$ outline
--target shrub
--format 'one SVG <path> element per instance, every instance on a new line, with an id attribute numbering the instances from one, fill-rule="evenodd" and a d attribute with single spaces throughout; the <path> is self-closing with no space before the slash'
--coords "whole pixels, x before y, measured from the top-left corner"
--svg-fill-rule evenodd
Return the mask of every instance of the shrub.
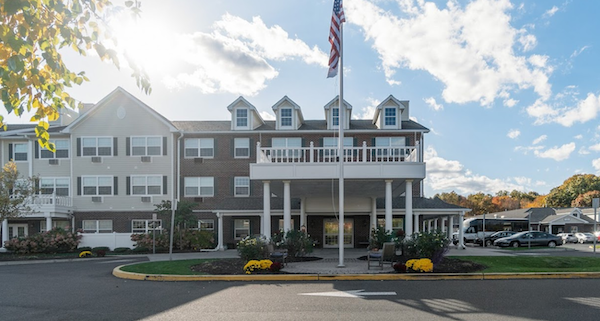
<path id="1" fill-rule="evenodd" d="M 288 250 L 288 254 L 290 258 L 302 257 L 309 253 L 313 252 L 314 242 L 309 235 L 304 232 L 297 230 L 290 230 L 285 233 L 285 238 L 281 241 L 283 242 L 282 247 Z"/>
<path id="2" fill-rule="evenodd" d="M 185 230 L 174 232 L 173 245 L 174 249 L 185 251 L 199 251 L 200 249 L 215 248 L 215 240 L 214 233 L 207 231 Z M 135 242 L 136 247 L 140 246 L 151 249 L 153 248 L 154 238 L 156 243 L 155 245 L 156 249 L 168 249 L 170 242 L 170 234 L 165 230 L 163 233 L 158 233 L 153 237 L 153 233 L 143 234 L 131 234 L 131 240 Z"/>
<path id="3" fill-rule="evenodd" d="M 248 236 L 241 240 L 237 244 L 237 249 L 238 253 L 242 259 L 246 261 L 264 259 L 267 255 L 267 240 L 262 236 Z"/>
<path id="4" fill-rule="evenodd" d="M 73 252 L 76 250 L 81 238 L 81 236 L 75 233 L 60 228 L 56 228 L 48 231 L 25 237 L 14 238 L 5 242 L 5 246 L 7 250 L 22 254 L 35 253 L 58 253 Z"/>
<path id="5" fill-rule="evenodd" d="M 433 270 L 433 264 L 431 260 L 427 258 L 423 258 L 421 259 L 414 259 L 408 260 L 405 264 L 406 270 L 411 269 L 412 271 L 419 272 L 432 272 Z"/>
<path id="6" fill-rule="evenodd" d="M 126 253 L 131 251 L 131 249 L 127 247 L 118 247 L 113 250 L 114 253 Z"/>
<path id="7" fill-rule="evenodd" d="M 99 247 L 96 247 L 92 248 L 92 252 L 95 253 L 99 252 L 97 251 L 102 251 L 106 252 L 110 251 L 109 247 L 103 246 Z"/>
<path id="8" fill-rule="evenodd" d="M 435 264 L 440 262 L 449 249 L 450 241 L 445 234 L 439 231 L 435 231 L 431 232 L 426 232 L 414 233 L 411 238 L 408 238 L 403 241 L 403 253 L 406 257 L 419 258 L 428 258 Z"/>
<path id="9" fill-rule="evenodd" d="M 78 250 L 81 251 L 90 251 L 91 253 L 92 249 L 92 248 L 88 246 L 84 247 L 78 247 Z"/>
<path id="10" fill-rule="evenodd" d="M 135 253 L 139 254 L 142 253 L 148 253 L 151 251 L 147 248 L 142 246 L 138 246 L 134 248 L 133 247 L 132 252 Z"/>
<path id="11" fill-rule="evenodd" d="M 371 232 L 371 236 L 370 240 L 369 249 L 373 249 L 377 248 L 380 249 L 383 247 L 383 243 L 389 242 L 391 241 L 393 236 L 392 232 L 388 231 L 385 231 L 384 227 L 378 226 L 377 227 L 372 229 Z"/>
<path id="12" fill-rule="evenodd" d="M 407 268 L 405 264 L 400 262 L 393 264 L 393 269 L 397 272 L 406 272 Z"/>
<path id="13" fill-rule="evenodd" d="M 278 262 L 273 262 L 269 268 L 271 272 L 279 272 L 282 268 L 282 263 Z"/>
<path id="14" fill-rule="evenodd" d="M 265 271 L 270 270 L 270 269 L 273 264 L 273 262 L 269 260 L 250 260 L 244 267 L 243 269 L 246 274 L 251 274 L 252 272 L 259 271 Z"/>

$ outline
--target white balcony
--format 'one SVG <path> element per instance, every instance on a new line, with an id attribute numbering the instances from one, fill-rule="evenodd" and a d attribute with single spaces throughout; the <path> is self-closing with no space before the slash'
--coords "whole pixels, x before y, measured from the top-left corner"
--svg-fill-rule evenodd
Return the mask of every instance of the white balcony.
<path id="1" fill-rule="evenodd" d="M 26 201 L 26 204 L 31 208 L 32 212 L 23 216 L 26 217 L 35 217 L 44 216 L 44 213 L 52 213 L 52 216 L 57 217 L 67 217 L 72 212 L 73 206 L 73 202 L 71 197 L 65 196 L 57 196 L 53 194 L 40 194 L 29 197 Z"/>
<path id="2" fill-rule="evenodd" d="M 318 180 L 339 178 L 339 150 L 335 147 L 315 147 L 311 141 L 310 147 L 294 148 L 262 147 L 257 143 L 257 162 L 250 165 L 250 178 L 254 180 Z M 346 147 L 343 152 L 344 178 L 358 180 L 405 179 L 420 180 L 425 178 L 425 164 L 422 160 L 420 146 L 388 147 L 369 147 L 364 143 L 359 147 Z"/>

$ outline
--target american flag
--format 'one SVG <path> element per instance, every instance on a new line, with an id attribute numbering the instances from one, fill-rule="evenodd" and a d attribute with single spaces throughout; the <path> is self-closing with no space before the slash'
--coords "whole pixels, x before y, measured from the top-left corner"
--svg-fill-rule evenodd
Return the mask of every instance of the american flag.
<path id="1" fill-rule="evenodd" d="M 329 40 L 332 46 L 331 49 L 329 63 L 329 69 L 328 73 L 327 78 L 334 77 L 338 74 L 338 63 L 340 58 L 341 34 L 341 24 L 345 21 L 345 17 L 343 9 L 342 0 L 334 0 L 333 10 L 330 29 Z"/>

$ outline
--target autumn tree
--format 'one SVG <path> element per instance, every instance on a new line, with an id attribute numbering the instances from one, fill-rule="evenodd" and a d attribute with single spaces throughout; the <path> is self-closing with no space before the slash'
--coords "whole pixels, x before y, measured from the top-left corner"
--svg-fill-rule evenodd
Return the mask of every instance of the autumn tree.
<path id="1" fill-rule="evenodd" d="M 17 169 L 16 165 L 13 161 L 9 161 L 4 165 L 0 174 L 0 222 L 6 219 L 15 218 L 33 212 L 33 210 L 30 206 L 30 202 L 31 198 L 35 193 L 34 179 L 21 177 Z"/>
<path id="2" fill-rule="evenodd" d="M 600 191 L 598 190 L 593 190 L 595 191 L 590 191 L 579 195 L 576 199 L 572 201 L 571 206 L 574 207 L 592 207 L 592 199 L 596 198 L 600 198 Z"/>
<path id="3" fill-rule="evenodd" d="M 89 51 L 94 50 L 102 60 L 109 61 L 119 69 L 120 63 L 117 52 L 110 47 L 116 45 L 107 22 L 112 4 L 109 0 L 2 0 L 0 4 L 0 97 L 8 113 L 20 116 L 25 112 L 34 112 L 31 122 L 37 122 L 36 135 L 41 146 L 54 150 L 54 146 L 49 143 L 48 122 L 58 119 L 61 109 L 66 108 L 81 108 L 83 103 L 71 97 L 68 88 L 88 80 L 83 71 L 75 72 L 68 68 L 62 59 L 61 50 L 73 50 L 83 56 Z M 130 57 L 126 57 L 139 87 L 148 94 L 151 90 L 149 79 Z M 136 1 L 125 1 L 125 4 L 135 16 L 140 13 L 140 3 Z M 0 126 L 5 126 L 4 117 L 0 114 Z"/>
<path id="4" fill-rule="evenodd" d="M 564 181 L 563 184 L 552 189 L 546 198 L 547 205 L 553 207 L 570 207 L 573 201 L 580 195 L 592 191 L 600 190 L 600 177 L 592 174 L 576 174 Z"/>

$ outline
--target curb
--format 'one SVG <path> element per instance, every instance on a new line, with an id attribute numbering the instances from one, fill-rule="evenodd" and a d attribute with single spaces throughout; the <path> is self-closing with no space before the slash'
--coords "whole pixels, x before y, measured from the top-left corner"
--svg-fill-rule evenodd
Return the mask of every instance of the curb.
<path id="1" fill-rule="evenodd" d="M 113 269 L 113 275 L 118 278 L 133 280 L 148 281 L 173 281 L 177 282 L 186 281 L 317 281 L 350 280 L 356 281 L 361 280 L 372 280 L 376 281 L 391 280 L 420 281 L 445 280 L 497 280 L 520 279 L 596 279 L 600 278 L 600 272 L 596 272 L 534 273 L 483 273 L 427 274 L 415 274 L 417 273 L 400 274 L 396 273 L 392 274 L 283 274 L 249 275 L 179 275 L 145 274 L 121 271 L 121 268 L 127 265 L 121 265 Z"/>

